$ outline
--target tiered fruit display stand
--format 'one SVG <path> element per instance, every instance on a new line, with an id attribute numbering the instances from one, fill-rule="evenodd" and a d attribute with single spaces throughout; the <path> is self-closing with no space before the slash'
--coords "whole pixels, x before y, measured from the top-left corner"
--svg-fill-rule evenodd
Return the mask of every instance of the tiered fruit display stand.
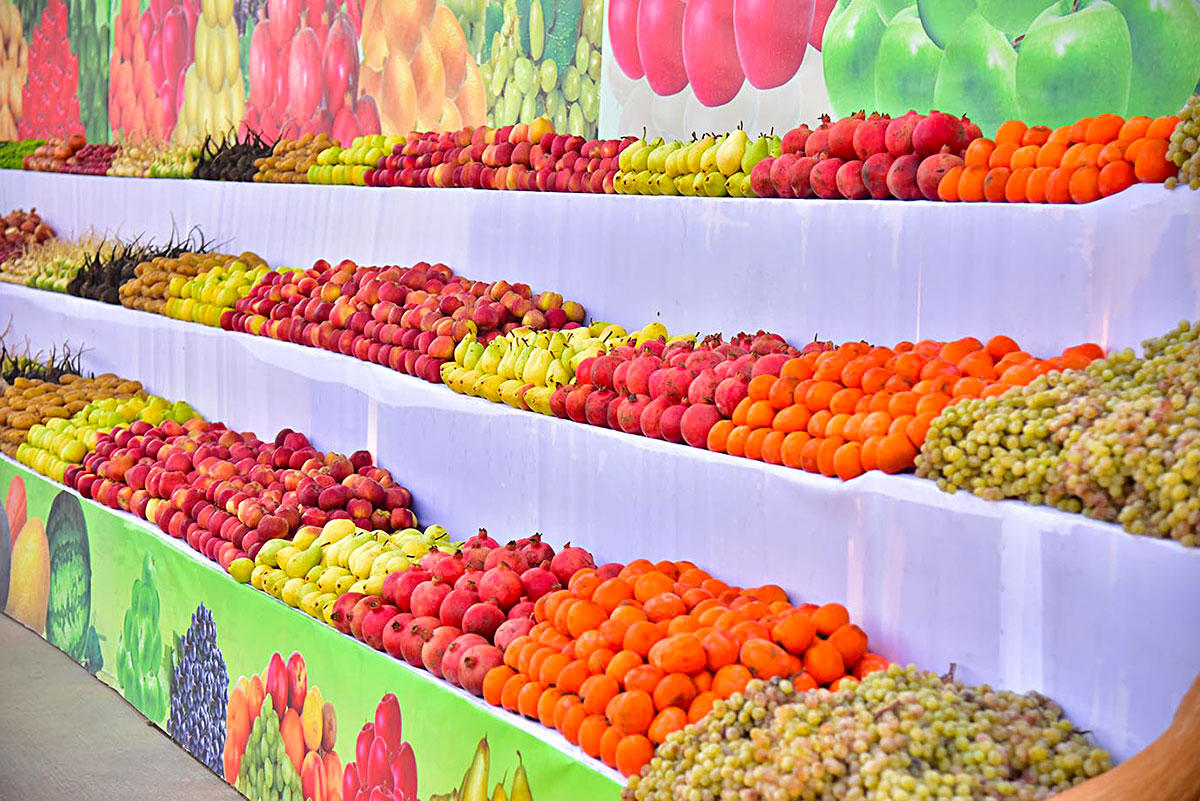
<path id="1" fill-rule="evenodd" d="M 601 563 L 687 558 L 733 585 L 778 584 L 795 603 L 837 601 L 870 635 L 871 650 L 893 661 L 941 671 L 952 663 L 963 681 L 1047 694 L 1118 759 L 1128 758 L 1159 736 L 1200 664 L 1200 645 L 1186 612 L 1200 604 L 1200 550 L 1130 535 L 1117 526 L 1041 507 L 946 494 L 923 478 L 872 471 L 849 482 L 490 404 L 352 357 L 52 293 L 0 283 L 0 320 L 35 351 L 67 342 L 84 346 L 83 370 L 135 378 L 159 396 L 185 399 L 205 417 L 266 438 L 284 426 L 305 432 L 324 451 L 369 450 L 412 494 L 418 520 L 443 524 L 458 541 L 483 526 L 500 543 L 542 530 L 550 541 L 583 546 Z M 94 228 L 162 236 L 198 225 L 226 251 L 255 250 L 271 264 L 305 268 L 321 257 L 382 265 L 440 261 L 486 281 L 506 277 L 579 297 L 594 319 L 663 322 L 673 331 L 768 328 L 797 343 L 811 339 L 893 341 L 1009 331 L 1035 354 L 1087 340 L 1118 349 L 1163 332 L 1178 319 L 1200 319 L 1200 196 L 1140 186 L 1095 204 L 1061 207 L 669 199 L 298 187 L 19 174 L 0 180 L 0 207 L 36 206 L 64 237 Z M 90 558 L 90 619 L 96 643 L 72 656 L 130 697 L 119 670 L 129 651 L 129 587 L 139 575 L 152 575 L 164 653 L 174 633 L 202 639 L 211 618 L 230 687 L 228 726 L 242 726 L 232 706 L 274 690 L 283 746 L 308 791 L 354 761 L 362 775 L 412 759 L 413 774 L 394 768 L 424 798 L 476 799 L 482 740 L 490 747 L 491 784 L 522 769 L 532 791 L 510 789 L 507 798 L 617 798 L 622 778 L 550 729 L 481 701 L 234 582 L 226 572 L 144 521 L 102 506 L 5 458 L 0 471 L 11 518 L 17 484 L 29 519 L 43 520 L 54 554 L 55 506 L 81 506 Z M 336 725 L 313 711 L 297 675 L 336 711 Z M 398 699 L 404 730 L 390 731 L 390 692 Z M 396 739 L 378 759 L 369 751 L 382 730 Z M 165 728 L 169 717 L 143 698 L 138 708 Z M 252 748 L 270 750 L 246 725 Z M 237 777 L 228 760 L 213 769 Z"/>

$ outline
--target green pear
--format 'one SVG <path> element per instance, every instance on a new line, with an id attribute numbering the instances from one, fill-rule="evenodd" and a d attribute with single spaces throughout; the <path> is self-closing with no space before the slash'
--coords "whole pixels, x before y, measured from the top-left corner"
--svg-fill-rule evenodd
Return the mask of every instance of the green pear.
<path id="1" fill-rule="evenodd" d="M 500 340 L 498 337 L 486 346 L 477 363 L 474 368 L 487 375 L 496 374 L 498 367 L 503 355 L 499 345 L 497 344 Z"/>
<path id="2" fill-rule="evenodd" d="M 645 195 L 655 194 L 651 181 L 652 175 L 649 170 L 643 169 L 637 173 L 637 190 L 638 194 Z"/>
<path id="3" fill-rule="evenodd" d="M 473 341 L 468 347 L 462 363 L 465 368 L 469 370 L 475 369 L 486 349 L 485 346 L 477 341 Z"/>
<path id="4" fill-rule="evenodd" d="M 768 136 L 760 136 L 746 147 L 743 155 L 740 161 L 740 171 L 748 176 L 757 163 L 769 155 L 770 139 Z"/>
<path id="5" fill-rule="evenodd" d="M 716 159 L 719 148 L 723 145 L 726 140 L 727 136 L 721 136 L 708 148 L 704 152 L 700 160 L 699 168 L 701 172 L 706 173 L 714 172 L 718 170 Z"/>
<path id="6" fill-rule="evenodd" d="M 777 135 L 772 135 L 767 136 L 768 142 L 768 155 L 771 157 L 779 157 L 782 152 L 782 145 L 781 138 Z"/>
<path id="7" fill-rule="evenodd" d="M 710 197 L 718 197 L 727 196 L 727 184 L 726 177 L 719 171 L 704 173 L 703 184 L 704 194 Z"/>
<path id="8" fill-rule="evenodd" d="M 534 348 L 530 346 L 524 346 L 520 351 L 513 365 L 511 379 L 521 380 L 524 370 L 526 364 L 534 352 Z"/>
<path id="9" fill-rule="evenodd" d="M 745 197 L 743 181 L 746 177 L 745 173 L 739 171 L 728 177 L 726 183 L 726 188 L 729 196 L 734 197 Z"/>
<path id="10" fill-rule="evenodd" d="M 294 578 L 306 576 L 312 569 L 320 564 L 323 547 L 314 543 L 302 551 L 292 556 L 288 561 L 285 571 L 289 577 Z"/>
<path id="11" fill-rule="evenodd" d="M 668 156 L 678 150 L 683 144 L 678 141 L 674 141 L 662 145 L 653 152 L 648 160 L 648 169 L 655 173 L 662 173 L 666 171 L 666 160 Z"/>
<path id="12" fill-rule="evenodd" d="M 738 129 L 731 133 L 718 149 L 715 160 L 717 168 L 721 174 L 727 177 L 732 175 L 740 169 L 741 162 L 749 143 L 748 137 L 744 130 Z"/>
<path id="13" fill-rule="evenodd" d="M 702 171 L 701 161 L 705 152 L 714 145 L 716 140 L 710 136 L 705 136 L 696 142 L 690 148 L 688 152 L 688 158 L 686 168 L 682 172 L 694 174 Z"/>
<path id="14" fill-rule="evenodd" d="M 664 143 L 662 137 L 656 137 L 634 155 L 631 161 L 631 169 L 636 172 L 647 170 L 647 161 L 650 154 L 655 149 Z"/>
<path id="15" fill-rule="evenodd" d="M 693 195 L 693 176 L 690 174 L 682 174 L 674 178 L 675 184 L 679 194 L 689 196 Z"/>
<path id="16" fill-rule="evenodd" d="M 618 165 L 620 170 L 624 172 L 629 172 L 632 168 L 632 159 L 638 152 L 646 146 L 644 140 L 639 139 L 628 145 L 620 154 L 618 158 Z"/>
<path id="17" fill-rule="evenodd" d="M 669 175 L 663 173 L 656 176 L 656 184 L 660 195 L 675 195 L 679 194 L 676 186 L 673 180 Z"/>

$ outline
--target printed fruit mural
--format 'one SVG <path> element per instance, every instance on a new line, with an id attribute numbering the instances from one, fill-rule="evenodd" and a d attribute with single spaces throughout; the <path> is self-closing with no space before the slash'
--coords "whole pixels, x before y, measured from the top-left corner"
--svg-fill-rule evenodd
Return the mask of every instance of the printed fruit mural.
<path id="1" fill-rule="evenodd" d="M 78 60 L 79 70 L 77 95 L 86 137 L 90 142 L 105 142 L 109 135 L 107 101 L 111 40 L 108 22 L 109 6 L 107 2 L 99 3 L 95 0 L 68 0 L 67 28 L 71 51 Z"/>
<path id="2" fill-rule="evenodd" d="M 140 10 L 137 0 L 123 0 L 113 23 L 113 41 L 111 53 L 109 91 L 109 118 L 113 132 L 132 140 L 147 138 L 165 140 L 175 128 L 184 101 L 184 75 L 193 63 L 195 31 L 201 8 L 197 0 L 162 0 L 152 3 L 144 10 Z"/>
<path id="3" fill-rule="evenodd" d="M 17 129 L 22 137 L 57 135 L 62 136 L 83 132 L 77 90 L 79 82 L 79 61 L 68 47 L 67 30 L 67 9 L 61 0 L 50 0 L 43 11 L 40 22 L 33 32 L 28 52 L 28 79 L 23 90 L 21 103 L 22 117 Z"/>
<path id="4" fill-rule="evenodd" d="M 4 0 L 0 5 L 0 139 L 13 140 L 18 139 L 18 125 L 23 115 L 23 89 L 28 75 L 28 46 L 22 34 L 22 16 L 20 10 L 9 0 Z"/>
<path id="5" fill-rule="evenodd" d="M 147 554 L 143 562 L 141 575 L 134 580 L 131 591 L 130 604 L 124 615 L 122 630 L 118 640 L 117 661 L 117 674 L 118 686 L 126 699 L 149 719 L 160 725 L 165 722 L 169 708 L 169 694 L 172 671 L 172 654 L 165 650 L 159 628 L 160 616 L 160 600 L 153 576 L 153 562 Z"/>
<path id="6" fill-rule="evenodd" d="M 1062 126 L 1099 113 L 1152 116 L 1176 112 L 1192 93 L 1200 76 L 1200 7 L 1192 0 L 925 0 L 904 3 L 891 0 L 839 0 L 829 19 L 823 41 L 825 85 L 835 112 L 840 115 L 864 108 L 895 114 L 931 106 L 956 114 L 968 113 L 990 134 L 1006 119 L 1020 118 L 1032 125 Z"/>
<path id="7" fill-rule="evenodd" d="M 532 791 L 520 753 L 518 751 L 518 765 L 514 773 L 509 788 L 505 789 L 506 776 L 496 783 L 490 794 L 490 749 L 486 736 L 478 744 L 468 768 L 463 777 L 460 787 L 446 793 L 430 795 L 430 801 L 449 801 L 453 799 L 467 800 L 474 799 L 503 799 L 507 801 L 533 801 Z"/>
<path id="8" fill-rule="evenodd" d="M 6 567 L 6 579 L 7 587 L 5 613 L 39 633 L 44 631 L 48 604 L 50 575 L 50 558 L 49 547 L 42 521 L 25 517 L 26 500 L 23 482 L 15 477 L 10 485 L 6 504 L 7 520 L 10 536 L 16 535 L 10 542 L 10 555 Z"/>
<path id="9" fill-rule="evenodd" d="M 51 504 L 46 523 L 50 570 L 47 614 L 45 635 L 48 641 L 94 673 L 101 668 L 101 660 L 98 636 L 91 622 L 91 573 L 88 535 L 82 507 L 78 498 L 69 492 L 59 492 Z"/>
<path id="10" fill-rule="evenodd" d="M 319 687 L 308 684 L 306 664 L 301 654 L 293 653 L 285 663 L 281 655 L 274 653 L 264 673 L 240 677 L 229 693 L 225 724 L 227 734 L 224 746 L 222 775 L 247 797 L 254 800 L 287 797 L 312 801 L 342 801 L 342 762 L 334 749 L 337 733 L 337 722 L 333 704 L 323 701 Z"/>
<path id="11" fill-rule="evenodd" d="M 176 660 L 171 680 L 170 718 L 167 725 L 170 735 L 186 750 L 216 773 L 221 771 L 226 735 L 225 721 L 229 681 L 224 658 L 217 644 L 217 633 L 211 611 L 201 603 L 193 615 L 190 627 L 175 645 Z"/>
<path id="12" fill-rule="evenodd" d="M 185 69 L 182 87 L 183 96 L 173 139 L 178 143 L 195 142 L 207 135 L 222 137 L 237 130 L 245 113 L 245 90 L 241 70 L 241 48 L 237 25 L 233 17 L 234 0 L 200 0 L 200 16 L 195 20 L 194 61 Z"/>
<path id="13" fill-rule="evenodd" d="M 399 702 L 394 693 L 388 693 L 379 701 L 373 721 L 365 723 L 356 739 L 355 760 L 346 764 L 339 790 L 341 799 L 372 798 L 398 799 L 402 801 L 417 801 L 417 770 L 416 757 L 412 746 L 402 738 L 402 717 Z M 460 796 L 465 799 L 484 796 Z"/>
<path id="14" fill-rule="evenodd" d="M 374 99 L 360 96 L 358 29 L 361 18 L 353 0 L 348 6 L 317 0 L 271 0 L 261 12 L 250 38 L 248 62 L 249 94 L 246 103 L 245 127 L 271 137 L 281 133 L 293 138 L 308 133 L 350 138 L 360 133 L 379 133 L 380 122 Z"/>

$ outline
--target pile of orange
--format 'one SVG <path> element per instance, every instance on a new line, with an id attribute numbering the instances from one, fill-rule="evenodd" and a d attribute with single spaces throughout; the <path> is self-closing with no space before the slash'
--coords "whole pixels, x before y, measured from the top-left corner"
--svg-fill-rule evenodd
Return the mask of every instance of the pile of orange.
<path id="1" fill-rule="evenodd" d="M 1022 121 L 1009 121 L 1000 126 L 994 139 L 976 138 L 966 149 L 964 165 L 950 169 L 938 185 L 938 195 L 943 201 L 1076 204 L 1095 201 L 1121 191 L 1138 182 L 1161 183 L 1177 173 L 1177 167 L 1166 158 L 1169 139 L 1180 119 L 1172 115 L 1152 119 L 1143 115 L 1125 119 L 1116 114 L 1107 113 L 1053 130 L 1046 126 L 1027 127 Z"/>
<path id="2" fill-rule="evenodd" d="M 972 336 L 950 342 L 927 340 L 900 343 L 891 348 L 859 342 L 846 343 L 833 350 L 805 354 L 784 363 L 779 376 L 764 373 L 750 380 L 747 397 L 736 406 L 731 420 L 720 421 L 709 431 L 707 449 L 783 465 L 848 480 L 875 468 L 892 474 L 912 468 L 930 425 L 943 408 L 959 399 L 995 396 L 1053 370 L 1080 369 L 1104 354 L 1100 347 L 1091 343 L 1065 349 L 1060 356 L 1041 360 L 1024 351 L 1008 336 L 995 336 L 985 344 Z"/>
<path id="3" fill-rule="evenodd" d="M 605 579 L 593 568 L 576 572 L 567 587 L 537 600 L 536 623 L 529 635 L 514 640 L 504 652 L 505 664 L 492 669 L 483 681 L 485 701 L 537 720 L 560 731 L 568 741 L 626 775 L 637 774 L 668 735 L 706 716 L 715 701 L 742 691 L 751 679 L 790 678 L 798 690 L 838 686 L 842 680 L 887 668 L 889 661 L 868 651 L 868 639 L 840 604 L 792 606 L 782 588 L 772 585 L 749 589 L 728 586 L 691 563 L 638 559 L 624 567 L 617 577 Z"/>

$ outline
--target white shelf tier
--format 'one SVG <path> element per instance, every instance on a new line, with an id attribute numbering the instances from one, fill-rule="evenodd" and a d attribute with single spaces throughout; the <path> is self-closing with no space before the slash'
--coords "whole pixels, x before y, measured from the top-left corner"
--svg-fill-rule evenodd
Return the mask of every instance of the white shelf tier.
<path id="1" fill-rule="evenodd" d="M 1163 731 L 1200 664 L 1200 640 L 1190 611 L 1200 607 L 1200 551 L 1128 535 L 1117 527 L 1017 502 L 988 503 L 967 495 L 947 495 L 925 480 L 871 473 L 850 483 L 550 418 L 469 397 L 350 357 L 34 290 L 0 285 L 0 321 L 11 316 L 13 336 L 41 349 L 68 341 L 87 345 L 84 368 L 139 378 L 154 392 L 187 400 L 208 417 L 268 436 L 284 425 L 311 434 L 317 447 L 347 452 L 367 446 L 414 494 L 417 514 L 424 523 L 442 522 L 460 539 L 484 525 L 502 542 L 540 529 L 557 545 L 568 539 L 592 550 L 600 561 L 689 559 L 742 586 L 778 582 L 798 601 L 843 601 L 872 637 L 873 647 L 895 660 L 943 671 L 953 661 L 964 679 L 1019 690 L 1039 690 L 1062 702 L 1079 727 L 1092 730 L 1119 757 L 1128 757 Z"/>
<path id="2" fill-rule="evenodd" d="M 1143 185 L 1087 206 L 760 200 L 575 195 L 448 189 L 399 189 L 131 179 L 4 171 L 0 175 L 0 208 L 35 206 L 64 234 L 96 229 L 160 237 L 198 225 L 229 248 L 254 250 L 272 263 L 307 267 L 317 258 L 406 265 L 422 260 L 441 261 L 475 279 L 522 281 L 582 302 L 594 317 L 637 327 L 659 319 L 673 331 L 775 330 L 797 343 L 813 338 L 883 342 L 1007 333 L 1037 355 L 1053 355 L 1066 346 L 1092 340 L 1107 346 L 1133 346 L 1181 319 L 1200 318 L 1200 193 Z"/>

